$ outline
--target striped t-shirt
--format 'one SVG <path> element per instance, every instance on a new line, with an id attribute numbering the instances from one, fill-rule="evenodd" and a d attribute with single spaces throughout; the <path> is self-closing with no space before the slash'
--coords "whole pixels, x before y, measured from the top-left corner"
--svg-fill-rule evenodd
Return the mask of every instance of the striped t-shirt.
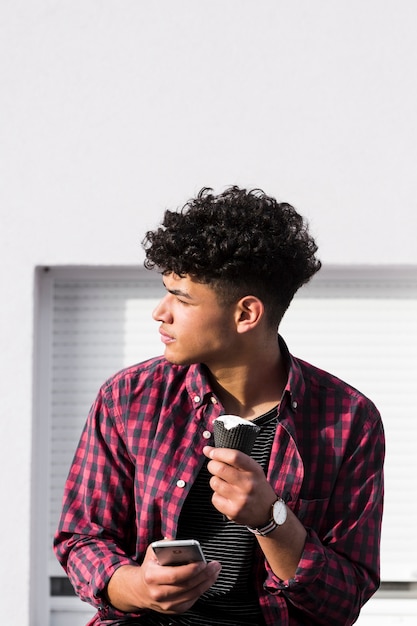
<path id="1" fill-rule="evenodd" d="M 170 617 L 167 623 L 189 626 L 240 626 L 248 625 L 255 626 L 263 626 L 264 622 L 259 605 L 255 586 L 252 579 L 253 554 L 256 538 L 246 528 L 226 519 L 211 503 L 212 491 L 209 485 L 210 476 L 206 461 L 192 487 L 184 505 L 180 518 L 177 538 L 192 538 L 200 541 L 204 553 L 208 561 L 214 560 L 222 562 L 222 570 L 216 582 L 197 602 L 190 611 L 181 616 Z M 254 445 L 251 455 L 266 471 L 271 451 L 277 423 L 277 407 L 252 421 L 261 428 Z"/>

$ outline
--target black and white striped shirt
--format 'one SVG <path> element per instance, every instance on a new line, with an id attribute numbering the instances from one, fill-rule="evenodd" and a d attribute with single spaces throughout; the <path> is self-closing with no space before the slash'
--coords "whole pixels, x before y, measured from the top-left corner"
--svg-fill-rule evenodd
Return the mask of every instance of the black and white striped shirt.
<path id="1" fill-rule="evenodd" d="M 246 528 L 224 518 L 211 503 L 212 491 L 209 485 L 210 474 L 205 463 L 189 493 L 180 516 L 178 538 L 193 538 L 199 540 L 207 560 L 216 560 L 222 562 L 222 570 L 216 582 L 186 614 L 173 620 L 171 615 L 170 623 L 187 626 L 242 626 L 246 625 L 262 626 L 264 623 L 252 577 L 253 555 L 256 539 Z M 261 428 L 255 443 L 251 455 L 261 466 L 266 473 L 277 423 L 277 407 L 252 421 Z"/>

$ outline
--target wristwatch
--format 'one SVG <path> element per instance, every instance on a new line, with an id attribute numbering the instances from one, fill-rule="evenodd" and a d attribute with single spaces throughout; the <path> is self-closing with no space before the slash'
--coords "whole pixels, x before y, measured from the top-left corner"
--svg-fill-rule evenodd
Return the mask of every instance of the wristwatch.
<path id="1" fill-rule="evenodd" d="M 278 527 L 284 524 L 287 518 L 287 508 L 284 500 L 278 497 L 276 501 L 272 504 L 272 516 L 268 523 L 258 528 L 254 528 L 247 526 L 248 530 L 254 534 L 260 536 L 266 536 Z"/>

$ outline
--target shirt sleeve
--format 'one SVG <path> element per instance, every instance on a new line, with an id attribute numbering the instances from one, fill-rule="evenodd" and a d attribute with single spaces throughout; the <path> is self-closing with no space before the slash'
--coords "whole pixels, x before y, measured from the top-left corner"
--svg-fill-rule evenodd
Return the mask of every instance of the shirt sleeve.
<path id="1" fill-rule="evenodd" d="M 382 423 L 376 410 L 372 404 L 365 419 L 360 419 L 361 427 L 358 434 L 351 441 L 340 469 L 332 496 L 329 500 L 319 521 L 311 525 L 305 524 L 308 533 L 303 553 L 294 578 L 284 581 L 276 577 L 267 563 L 268 574 L 264 586 L 268 593 L 282 595 L 303 614 L 313 617 L 315 623 L 325 626 L 332 623 L 350 625 L 357 619 L 361 608 L 379 586 L 380 550 L 380 537 L 383 501 L 383 468 L 385 445 Z"/>
<path id="2" fill-rule="evenodd" d="M 133 517 L 133 465 L 121 437 L 121 425 L 117 423 L 103 387 L 91 409 L 71 466 L 65 487 L 61 517 L 54 541 L 56 555 L 81 599 L 106 612 L 103 594 L 109 580 L 116 569 L 125 564 L 137 564 L 129 555 L 134 553 L 135 537 L 125 533 L 134 531 L 134 525 L 126 523 Z"/>

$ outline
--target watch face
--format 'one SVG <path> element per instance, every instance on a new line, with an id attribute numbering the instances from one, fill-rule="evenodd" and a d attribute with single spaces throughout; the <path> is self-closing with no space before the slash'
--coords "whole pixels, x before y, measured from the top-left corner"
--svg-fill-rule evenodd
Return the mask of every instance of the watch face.
<path id="1" fill-rule="evenodd" d="M 283 500 L 278 500 L 274 503 L 273 508 L 273 517 L 277 525 L 282 525 L 286 521 L 287 515 L 287 511 L 286 506 Z"/>

